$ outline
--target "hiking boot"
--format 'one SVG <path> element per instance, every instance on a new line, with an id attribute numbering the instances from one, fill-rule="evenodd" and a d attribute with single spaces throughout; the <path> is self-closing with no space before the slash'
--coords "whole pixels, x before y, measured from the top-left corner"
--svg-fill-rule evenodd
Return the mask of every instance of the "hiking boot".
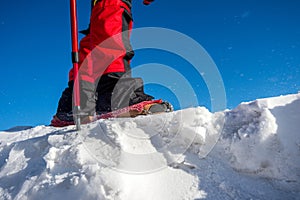
<path id="1" fill-rule="evenodd" d="M 72 112 L 68 113 L 59 112 L 57 113 L 55 114 L 57 115 L 54 115 L 51 121 L 51 124 L 49 125 L 57 127 L 62 127 L 70 125 L 74 125 L 73 114 Z"/>
<path id="2" fill-rule="evenodd" d="M 97 90 L 96 110 L 97 114 L 102 114 L 106 113 L 139 103 L 145 101 L 149 101 L 154 99 L 154 97 L 144 93 L 144 89 L 143 82 L 141 78 L 136 78 L 128 77 L 122 73 L 111 73 L 109 74 L 103 75 L 99 81 L 98 85 Z"/>

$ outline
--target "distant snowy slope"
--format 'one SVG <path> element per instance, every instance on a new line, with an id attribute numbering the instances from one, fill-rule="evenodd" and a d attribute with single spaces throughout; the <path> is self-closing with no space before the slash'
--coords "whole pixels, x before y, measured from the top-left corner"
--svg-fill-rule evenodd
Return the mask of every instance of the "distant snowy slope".
<path id="1" fill-rule="evenodd" d="M 187 109 L 170 113 L 126 119 L 101 120 L 84 126 L 82 131 L 78 132 L 74 130 L 74 126 L 59 128 L 40 126 L 32 128 L 28 127 L 18 127 L 5 131 L 0 132 L 0 199 L 6 200 L 15 199 L 43 199 L 47 200 L 58 199 L 116 199 L 125 200 L 154 199 L 158 200 L 207 199 L 300 199 L 300 94 L 283 96 L 258 100 L 248 103 L 242 103 L 235 109 L 211 114 L 206 108 L 201 107 Z"/>

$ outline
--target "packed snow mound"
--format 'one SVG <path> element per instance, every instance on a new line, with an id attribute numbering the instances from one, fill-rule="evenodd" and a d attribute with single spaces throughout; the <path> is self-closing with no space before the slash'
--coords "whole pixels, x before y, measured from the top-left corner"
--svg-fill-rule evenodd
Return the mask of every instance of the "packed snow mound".
<path id="1" fill-rule="evenodd" d="M 101 120 L 84 126 L 82 131 L 76 131 L 74 126 L 59 128 L 44 126 L 32 127 L 16 127 L 0 133 L 0 200 L 17 199 L 92 199 L 148 200 L 217 199 L 300 199 L 300 94 L 294 94 L 285 96 L 263 99 L 241 104 L 236 109 L 213 113 L 202 107 L 192 108 L 170 113 L 126 119 L 119 119 Z"/>

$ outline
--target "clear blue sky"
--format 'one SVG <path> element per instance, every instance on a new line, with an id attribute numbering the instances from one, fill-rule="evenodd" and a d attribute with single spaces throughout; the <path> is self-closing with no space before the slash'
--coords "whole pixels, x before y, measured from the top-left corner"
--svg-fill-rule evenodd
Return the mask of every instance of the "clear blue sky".
<path id="1" fill-rule="evenodd" d="M 199 0 L 181 1 L 157 0 L 151 5 L 147 7 L 142 5 L 142 0 L 133 0 L 134 27 L 162 27 L 172 29 L 188 35 L 202 45 L 214 60 L 222 76 L 225 86 L 227 97 L 227 108 L 233 108 L 241 102 L 253 100 L 259 98 L 292 93 L 297 93 L 300 89 L 300 0 L 227 0 Z M 71 66 L 70 55 L 71 44 L 69 22 L 69 1 L 56 0 L 46 1 L 30 0 L 32 1 L 0 1 L 0 40 L 1 48 L 0 52 L 1 68 L 0 101 L 0 130 L 4 130 L 15 126 L 48 124 L 56 110 L 58 100 L 67 83 L 68 73 Z M 175 67 L 179 66 L 189 68 L 188 63 L 166 52 L 148 51 L 137 51 L 131 65 L 135 66 L 145 63 L 156 62 Z M 190 77 L 191 82 L 198 92 L 199 104 L 210 108 L 210 97 L 204 82 L 200 79 L 194 80 L 192 71 L 187 70 L 184 75 Z M 85 29 L 89 23 L 90 5 L 90 0 L 78 0 L 79 29 Z M 155 86 L 148 85 L 146 90 L 158 98 L 170 99 L 179 108 L 172 96 L 166 91 L 160 94 Z"/>

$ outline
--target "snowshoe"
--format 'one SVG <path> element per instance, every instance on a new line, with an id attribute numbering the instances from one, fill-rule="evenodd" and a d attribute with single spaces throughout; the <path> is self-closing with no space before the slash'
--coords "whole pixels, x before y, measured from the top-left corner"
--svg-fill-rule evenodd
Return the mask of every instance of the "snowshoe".
<path id="1" fill-rule="evenodd" d="M 112 118 L 131 117 L 135 117 L 140 115 L 159 114 L 157 113 L 171 112 L 173 111 L 173 107 L 170 103 L 163 101 L 160 98 L 159 100 L 155 100 L 145 101 L 129 106 L 116 110 L 106 113 L 100 114 L 96 116 L 96 119 L 107 119 Z M 74 125 L 73 116 L 71 113 L 60 113 L 56 115 L 55 115 L 52 120 L 50 125 L 56 127 L 62 127 L 72 125 Z"/>
<path id="2" fill-rule="evenodd" d="M 120 118 L 121 117 L 135 117 L 139 115 L 145 115 L 158 113 L 169 112 L 173 111 L 173 107 L 170 103 L 163 101 L 160 98 L 159 100 L 155 100 L 145 101 L 127 107 L 103 114 L 97 116 L 97 119 Z"/>

